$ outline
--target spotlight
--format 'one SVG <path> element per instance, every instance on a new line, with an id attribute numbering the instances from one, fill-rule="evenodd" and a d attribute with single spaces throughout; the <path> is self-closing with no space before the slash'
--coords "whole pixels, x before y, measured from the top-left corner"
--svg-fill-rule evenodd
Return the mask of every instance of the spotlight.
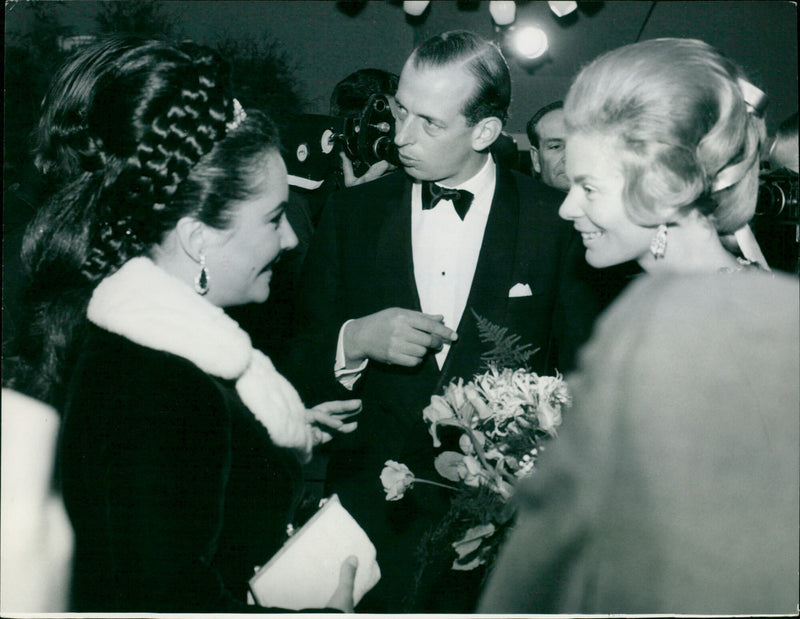
<path id="1" fill-rule="evenodd" d="M 497 26 L 508 26 L 515 21 L 516 5 L 514 1 L 509 1 L 491 0 L 489 4 L 489 11 L 494 21 Z"/>
<path id="2" fill-rule="evenodd" d="M 407 0 L 403 2 L 403 8 L 405 12 L 409 15 L 416 17 L 420 16 L 425 10 L 429 4 L 429 0 Z"/>
<path id="3" fill-rule="evenodd" d="M 577 1 L 552 0 L 547 2 L 552 12 L 559 17 L 563 17 L 566 15 L 571 13 L 577 9 Z"/>
<path id="4" fill-rule="evenodd" d="M 541 57 L 547 50 L 549 46 L 545 32 L 539 28 L 534 26 L 527 26 L 514 31 L 511 36 L 511 43 L 517 54 L 526 59 L 531 60 Z"/>

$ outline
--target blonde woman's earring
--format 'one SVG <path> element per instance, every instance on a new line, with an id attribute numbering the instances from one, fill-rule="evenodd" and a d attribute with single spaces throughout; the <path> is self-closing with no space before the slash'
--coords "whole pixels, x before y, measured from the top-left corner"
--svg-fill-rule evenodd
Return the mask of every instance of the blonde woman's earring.
<path id="1" fill-rule="evenodd" d="M 209 290 L 209 278 L 208 273 L 205 267 L 205 257 L 204 253 L 200 253 L 200 273 L 195 277 L 194 284 L 195 291 L 200 295 L 205 295 Z"/>
<path id="2" fill-rule="evenodd" d="M 658 226 L 658 227 L 652 239 L 650 247 L 650 251 L 656 260 L 663 258 L 665 254 L 667 245 L 668 235 L 668 229 L 665 223 Z"/>

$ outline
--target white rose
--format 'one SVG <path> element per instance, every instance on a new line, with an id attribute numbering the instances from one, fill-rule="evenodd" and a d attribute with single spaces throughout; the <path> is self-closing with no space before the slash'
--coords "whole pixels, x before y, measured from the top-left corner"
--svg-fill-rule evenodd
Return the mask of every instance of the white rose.
<path id="1" fill-rule="evenodd" d="M 405 491 L 413 484 L 415 479 L 413 474 L 407 466 L 401 463 L 389 460 L 385 462 L 385 466 L 380 475 L 380 477 L 386 496 L 386 501 L 395 501 L 403 498 Z"/>

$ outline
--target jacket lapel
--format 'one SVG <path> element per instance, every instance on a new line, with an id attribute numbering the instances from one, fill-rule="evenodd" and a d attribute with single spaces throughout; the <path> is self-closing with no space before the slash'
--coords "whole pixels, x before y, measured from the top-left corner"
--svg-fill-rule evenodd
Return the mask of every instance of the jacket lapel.
<path id="1" fill-rule="evenodd" d="M 422 311 L 415 280 L 411 236 L 411 181 L 405 176 L 404 181 L 392 198 L 385 203 L 386 213 L 378 231 L 375 271 L 376 282 L 366 282 L 367 286 L 382 286 L 381 303 L 382 307 L 402 307 Z"/>

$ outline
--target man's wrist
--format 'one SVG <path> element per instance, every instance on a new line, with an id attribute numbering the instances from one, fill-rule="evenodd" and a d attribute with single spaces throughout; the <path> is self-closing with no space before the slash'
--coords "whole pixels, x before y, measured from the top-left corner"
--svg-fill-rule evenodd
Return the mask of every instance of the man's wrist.
<path id="1" fill-rule="evenodd" d="M 358 329 L 357 319 L 351 319 L 345 323 L 342 329 L 342 342 L 346 365 L 347 369 L 357 367 L 365 362 L 368 357 L 359 350 L 356 344 L 356 337 L 353 331 Z"/>

